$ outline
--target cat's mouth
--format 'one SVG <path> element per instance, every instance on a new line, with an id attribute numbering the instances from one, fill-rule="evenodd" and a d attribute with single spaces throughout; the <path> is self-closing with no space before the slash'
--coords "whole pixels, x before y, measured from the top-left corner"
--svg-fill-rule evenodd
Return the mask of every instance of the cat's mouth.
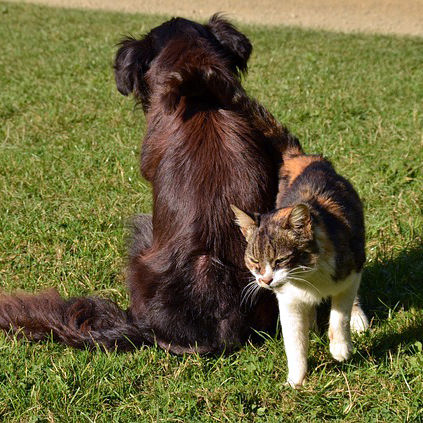
<path id="1" fill-rule="evenodd" d="M 257 284 L 262 288 L 270 290 L 275 291 L 283 286 L 288 283 L 299 284 L 310 284 L 306 276 L 315 271 L 315 269 L 305 266 L 301 266 L 301 268 L 297 268 L 293 270 L 289 271 L 282 271 L 279 275 L 277 271 L 272 276 L 268 276 L 264 279 L 262 275 L 255 275 Z"/>
<path id="2" fill-rule="evenodd" d="M 261 279 L 256 279 L 257 284 L 262 288 L 270 290 L 273 290 L 285 284 L 289 280 L 273 280 L 267 283 L 260 280 Z"/>

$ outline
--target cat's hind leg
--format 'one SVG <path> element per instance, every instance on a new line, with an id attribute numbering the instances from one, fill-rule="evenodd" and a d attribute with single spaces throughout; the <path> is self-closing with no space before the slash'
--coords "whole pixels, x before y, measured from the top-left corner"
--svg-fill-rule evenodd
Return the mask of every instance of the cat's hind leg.
<path id="1" fill-rule="evenodd" d="M 369 322 L 367 317 L 361 307 L 358 296 L 356 296 L 354 300 L 352 309 L 351 314 L 350 325 L 352 333 L 361 333 L 365 331 L 369 328 Z"/>
<path id="2" fill-rule="evenodd" d="M 338 361 L 343 361 L 349 358 L 352 351 L 351 332 L 350 324 L 352 307 L 357 293 L 361 278 L 361 273 L 359 274 L 353 273 L 348 277 L 350 280 L 345 290 L 336 295 L 332 296 L 332 301 L 329 322 L 330 351 L 333 357 Z"/>

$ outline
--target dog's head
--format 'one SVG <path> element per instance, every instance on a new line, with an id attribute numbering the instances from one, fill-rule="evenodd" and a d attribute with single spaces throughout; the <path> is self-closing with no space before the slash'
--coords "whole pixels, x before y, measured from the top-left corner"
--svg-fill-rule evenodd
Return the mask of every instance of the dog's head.
<path id="1" fill-rule="evenodd" d="M 167 80 L 161 80 L 160 84 L 168 84 L 174 92 L 177 85 L 181 96 L 187 89 L 187 84 L 183 81 L 186 75 L 193 72 L 201 74 L 201 78 L 206 79 L 208 84 L 215 84 L 220 75 L 226 75 L 225 88 L 232 85 L 227 75 L 236 78 L 243 72 L 247 71 L 247 62 L 252 50 L 251 44 L 247 37 L 241 33 L 230 23 L 218 15 L 213 15 L 207 24 L 203 25 L 181 18 L 174 18 L 153 29 L 145 36 L 139 40 L 129 37 L 122 41 L 116 55 L 114 67 L 117 89 L 124 95 L 134 94 L 142 103 L 144 110 L 148 109 L 152 89 L 151 82 L 155 78 L 148 77 L 148 72 L 156 64 L 154 71 L 155 74 L 165 71 Z M 189 60 L 180 57 L 188 51 L 192 52 Z M 191 82 L 189 88 L 198 90 L 198 85 Z M 225 91 L 221 83 L 216 91 Z M 170 102 L 176 103 L 174 97 Z M 203 54 L 206 49 L 208 54 Z"/>

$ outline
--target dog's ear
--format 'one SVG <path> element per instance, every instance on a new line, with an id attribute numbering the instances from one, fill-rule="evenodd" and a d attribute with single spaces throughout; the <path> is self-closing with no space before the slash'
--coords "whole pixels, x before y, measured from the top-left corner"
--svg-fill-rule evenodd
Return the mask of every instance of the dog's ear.
<path id="1" fill-rule="evenodd" d="M 252 46 L 248 38 L 240 32 L 229 22 L 223 18 L 219 14 L 215 14 L 210 19 L 206 26 L 213 34 L 226 51 L 229 54 L 234 65 L 239 71 L 244 72 L 247 70 L 247 62 L 252 51 Z"/>
<path id="2" fill-rule="evenodd" d="M 143 40 L 137 40 L 131 37 L 127 37 L 121 41 L 115 58 L 114 69 L 116 85 L 119 92 L 124 95 L 128 95 L 132 93 L 143 100 L 147 89 L 144 77 L 155 55 L 150 36 L 148 34 Z"/>

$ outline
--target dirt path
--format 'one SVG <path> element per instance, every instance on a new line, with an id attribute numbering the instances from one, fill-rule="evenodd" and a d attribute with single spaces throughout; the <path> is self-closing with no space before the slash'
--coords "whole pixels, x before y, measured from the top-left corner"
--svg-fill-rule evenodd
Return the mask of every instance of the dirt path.
<path id="1" fill-rule="evenodd" d="M 158 0 L 154 1 L 136 0 L 23 0 L 29 2 L 46 4 L 51 6 L 117 10 L 127 12 L 151 13 L 177 15 L 192 18 L 203 19 L 218 11 L 227 13 L 229 18 L 236 21 L 274 25 L 282 24 L 349 32 L 359 31 L 390 34 L 388 33 L 423 36 L 423 0 L 198 0 L 194 1 L 182 0 Z"/>

